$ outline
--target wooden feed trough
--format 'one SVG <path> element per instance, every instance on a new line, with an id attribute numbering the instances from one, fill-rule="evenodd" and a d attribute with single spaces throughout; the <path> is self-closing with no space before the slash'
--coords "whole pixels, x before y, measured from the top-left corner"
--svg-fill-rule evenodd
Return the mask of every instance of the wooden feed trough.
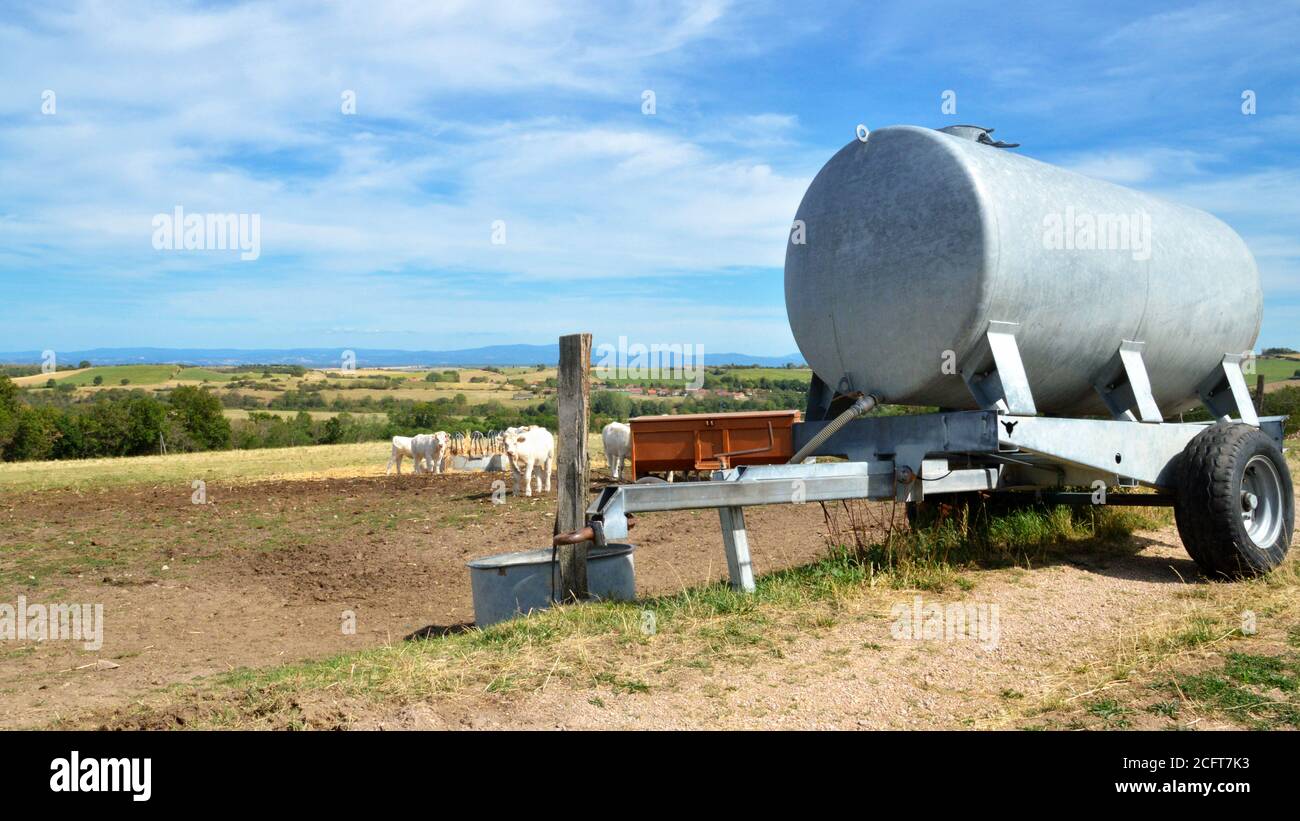
<path id="1" fill-rule="evenodd" d="M 792 426 L 803 418 L 799 410 L 781 410 L 710 414 L 689 414 L 634 417 L 630 420 L 631 436 L 631 465 L 634 480 L 655 473 L 716 470 L 743 465 L 784 464 L 794 455 Z"/>

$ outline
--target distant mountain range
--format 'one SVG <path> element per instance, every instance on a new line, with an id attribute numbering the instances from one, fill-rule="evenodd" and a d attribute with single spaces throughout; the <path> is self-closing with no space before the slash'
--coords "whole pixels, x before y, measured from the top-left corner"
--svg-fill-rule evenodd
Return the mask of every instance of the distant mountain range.
<path id="1" fill-rule="evenodd" d="M 558 364 L 558 344 L 539 345 L 513 344 L 443 351 L 420 351 L 354 348 L 229 349 L 169 348 L 100 348 L 85 350 L 56 351 L 57 362 L 62 365 L 88 360 L 95 365 L 113 365 L 155 363 L 168 363 L 207 366 L 269 364 L 282 364 L 318 368 L 341 367 L 344 350 L 354 352 L 356 367 L 412 367 Z M 705 351 L 704 365 L 747 365 L 781 367 L 789 363 L 803 365 L 803 357 L 797 353 L 781 356 L 758 356 L 740 353 L 710 353 Z M 43 358 L 43 351 L 0 352 L 0 364 L 40 364 Z"/>

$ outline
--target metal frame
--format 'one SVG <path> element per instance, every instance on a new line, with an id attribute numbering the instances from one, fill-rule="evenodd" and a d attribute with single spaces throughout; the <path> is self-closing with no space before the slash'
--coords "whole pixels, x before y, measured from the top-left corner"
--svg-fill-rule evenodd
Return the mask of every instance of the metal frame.
<path id="1" fill-rule="evenodd" d="M 1067 491 L 1100 480 L 1107 486 L 1147 486 L 1159 491 L 1136 500 L 1127 494 L 1107 494 L 1117 504 L 1172 502 L 1173 465 L 1191 439 L 1211 423 L 1166 423 L 1161 420 L 1141 356 L 1143 343 L 1125 340 L 1093 383 L 1115 419 L 1038 417 L 1015 343 L 1014 323 L 990 323 L 984 342 L 960 369 L 982 410 L 858 418 L 845 424 L 814 450 L 814 455 L 842 457 L 849 461 L 740 467 L 713 472 L 712 481 L 608 486 L 603 489 L 586 513 L 611 542 L 627 539 L 630 515 L 642 512 L 718 508 L 732 587 L 752 592 L 754 580 L 743 508 L 753 505 L 859 499 L 920 502 L 930 495 L 971 491 L 1034 490 L 1048 498 L 1077 504 L 1084 495 Z M 1281 445 L 1284 417 L 1258 418 L 1245 387 L 1240 355 L 1228 354 L 1198 389 L 1207 407 L 1218 419 L 1229 419 L 1233 410 L 1243 422 L 1260 427 Z M 831 413 L 846 406 L 844 400 L 815 377 L 809 393 L 809 421 L 793 426 L 795 453 L 833 422 Z"/>

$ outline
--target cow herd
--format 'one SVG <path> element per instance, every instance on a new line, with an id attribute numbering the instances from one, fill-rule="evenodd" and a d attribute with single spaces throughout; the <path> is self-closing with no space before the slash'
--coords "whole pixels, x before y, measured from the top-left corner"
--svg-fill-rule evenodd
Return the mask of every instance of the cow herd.
<path id="1" fill-rule="evenodd" d="M 535 426 L 510 427 L 503 431 L 460 433 L 449 434 L 443 431 L 406 437 L 396 436 L 392 438 L 391 454 L 385 473 L 390 473 L 395 469 L 400 476 L 403 458 L 411 458 L 415 472 L 444 473 L 450 455 L 484 455 L 503 452 L 512 472 L 515 496 L 519 495 L 522 483 L 524 496 L 532 496 L 535 480 L 537 492 L 549 492 L 555 454 L 555 437 L 545 427 Z M 624 463 L 630 454 L 631 438 L 629 425 L 611 421 L 601 432 L 608 467 L 615 478 L 621 478 Z"/>

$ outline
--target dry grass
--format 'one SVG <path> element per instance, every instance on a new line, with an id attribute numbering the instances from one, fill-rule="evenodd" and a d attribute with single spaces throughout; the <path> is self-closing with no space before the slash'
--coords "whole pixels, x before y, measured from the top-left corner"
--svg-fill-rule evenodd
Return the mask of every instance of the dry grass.
<path id="1" fill-rule="evenodd" d="M 184 385 L 207 385 L 215 390 L 230 389 L 229 382 L 246 380 L 258 383 L 268 383 L 285 390 L 297 389 L 305 383 L 329 382 L 346 386 L 351 381 L 377 377 L 398 381 L 392 389 L 362 388 L 324 389 L 320 395 L 329 403 L 338 398 L 357 400 L 367 397 L 376 400 L 391 397 L 416 401 L 448 400 L 462 393 L 473 403 L 497 401 L 509 407 L 519 407 L 540 401 L 540 397 L 516 399 L 517 388 L 506 384 L 507 379 L 516 377 L 532 384 L 556 376 L 554 367 L 542 371 L 519 369 L 503 374 L 472 368 L 438 368 L 433 371 L 454 370 L 460 375 L 461 382 L 429 382 L 424 379 L 431 370 L 409 371 L 375 368 L 366 368 L 349 371 L 328 368 L 308 370 L 301 376 L 277 373 L 265 378 L 257 371 L 221 371 L 211 368 L 185 368 L 175 365 L 124 365 L 62 371 L 13 378 L 14 383 L 25 388 L 42 389 L 50 379 L 76 385 L 75 397 L 91 397 L 101 391 L 121 388 L 120 378 L 129 378 L 128 388 L 166 389 Z M 269 399 L 279 396 L 280 391 L 238 387 L 239 394 Z M 103 377 L 103 383 L 97 386 L 90 383 L 95 374 Z M 474 377 L 488 381 L 471 382 Z"/>
<path id="2" fill-rule="evenodd" d="M 1053 686 L 1048 696 L 998 723 L 1054 727 L 1127 727 L 1134 716 L 1152 712 L 1147 706 L 1163 682 L 1174 682 L 1184 673 L 1212 666 L 1255 639 L 1247 631 L 1248 613 L 1260 633 L 1284 634 L 1300 630 L 1300 559 L 1292 555 L 1285 564 L 1266 576 L 1238 582 L 1189 585 L 1177 608 L 1158 613 L 1101 647 L 1091 659 L 1072 670 Z M 1183 713 L 1181 720 L 1159 726 L 1190 726 L 1203 719 L 1209 710 L 1173 686 L 1170 694 L 1182 703 L 1171 714 Z M 1228 716 L 1230 725 L 1247 717 Z"/>
<path id="3" fill-rule="evenodd" d="M 131 457 L 8 463 L 0 464 L 0 490 L 40 490 L 56 488 L 84 489 L 89 487 L 128 484 L 161 484 L 171 482 L 189 482 L 196 479 L 234 481 L 351 476 L 382 472 L 389 456 L 390 443 L 378 441 L 366 443 L 251 450 L 242 450 Z"/>
<path id="4" fill-rule="evenodd" d="M 292 419 L 300 413 L 305 412 L 314 420 L 328 419 L 338 416 L 343 411 L 327 411 L 315 410 L 307 411 L 272 409 L 255 410 L 251 411 L 237 408 L 224 408 L 223 415 L 229 419 L 248 419 L 252 413 L 269 414 L 287 419 Z M 383 412 L 347 411 L 354 419 L 375 420 L 381 421 L 387 418 L 387 414 Z"/>
<path id="5" fill-rule="evenodd" d="M 346 477 L 379 474 L 384 471 L 390 452 L 390 444 L 384 440 L 364 443 L 249 450 L 238 450 L 149 456 L 0 463 L 0 491 L 10 490 L 85 489 L 92 487 L 137 484 L 189 483 L 196 479 L 232 482 Z M 593 472 L 604 475 L 605 458 L 599 433 L 590 435 L 588 445 Z"/>

